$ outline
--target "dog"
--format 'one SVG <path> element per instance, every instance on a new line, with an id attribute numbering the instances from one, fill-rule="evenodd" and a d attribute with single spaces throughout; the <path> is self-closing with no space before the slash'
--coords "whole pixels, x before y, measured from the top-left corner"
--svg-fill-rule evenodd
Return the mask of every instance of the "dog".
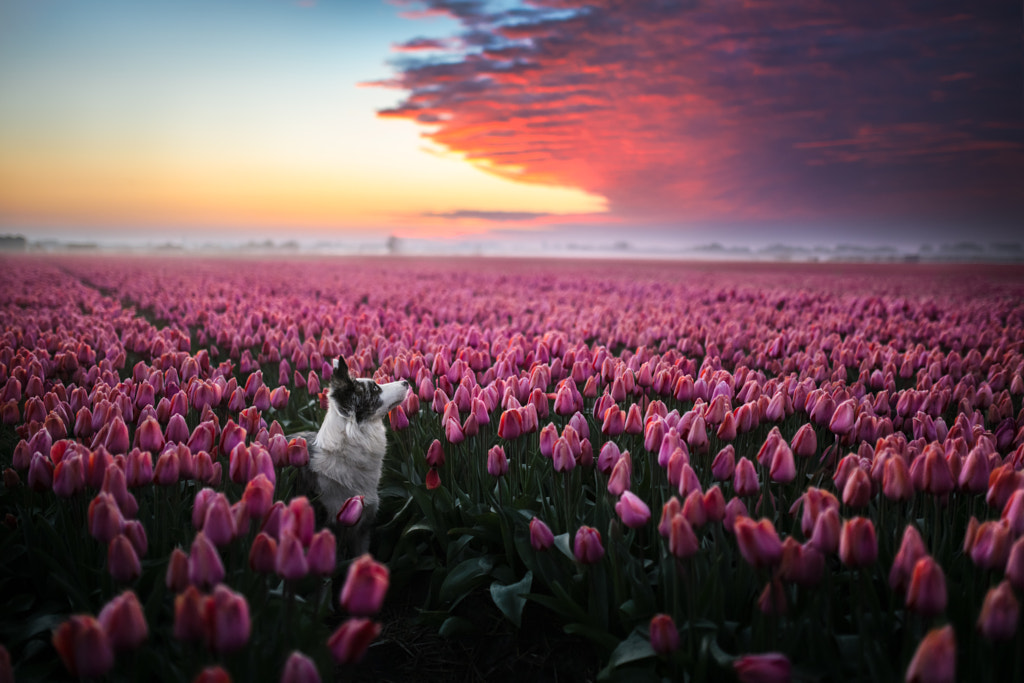
<path id="1" fill-rule="evenodd" d="M 292 434 L 289 438 L 301 437 L 307 439 L 309 465 L 299 470 L 298 488 L 315 506 L 325 522 L 333 527 L 351 554 L 359 555 L 368 551 L 379 502 L 378 488 L 387 441 L 383 417 L 405 399 L 410 388 L 409 381 L 403 380 L 382 384 L 366 379 L 350 377 L 348 366 L 342 357 L 333 360 L 334 370 L 329 381 L 327 413 L 319 430 Z M 355 527 L 344 528 L 334 522 L 345 502 L 354 496 L 363 496 L 363 513 Z"/>

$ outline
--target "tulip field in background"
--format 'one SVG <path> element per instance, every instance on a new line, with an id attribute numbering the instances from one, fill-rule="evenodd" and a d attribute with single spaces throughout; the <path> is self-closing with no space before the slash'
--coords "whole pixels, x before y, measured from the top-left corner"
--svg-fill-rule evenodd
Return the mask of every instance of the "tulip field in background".
<path id="1" fill-rule="evenodd" d="M 450 643 L 498 631 L 526 640 L 540 623 L 578 644 L 588 660 L 577 680 L 1024 681 L 1024 270 L 960 265 L 701 264 L 582 261 L 136 257 L 86 255 L 5 257 L 0 263 L 0 517 L 0 680 L 68 679 L 245 681 L 390 680 L 378 652 L 400 636 L 391 618 L 399 612 Z M 349 558 L 340 536 L 364 514 L 358 497 L 327 521 L 298 487 L 298 470 L 308 464 L 307 443 L 288 434 L 320 427 L 333 358 L 340 355 L 355 377 L 410 381 L 411 393 L 388 417 L 388 449 L 371 554 Z"/>

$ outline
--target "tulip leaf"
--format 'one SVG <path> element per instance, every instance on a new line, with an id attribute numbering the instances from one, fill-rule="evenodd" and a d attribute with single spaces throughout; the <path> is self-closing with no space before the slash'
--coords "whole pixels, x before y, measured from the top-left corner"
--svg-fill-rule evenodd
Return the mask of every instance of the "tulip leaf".
<path id="1" fill-rule="evenodd" d="M 493 561 L 488 557 L 477 557 L 465 560 L 450 570 L 440 586 L 439 597 L 442 603 L 452 603 L 449 607 L 453 607 L 470 593 L 476 586 L 493 568 Z"/>
<path id="2" fill-rule="evenodd" d="M 644 637 L 641 633 L 635 630 L 625 640 L 621 641 L 612 653 L 609 660 L 610 667 L 617 667 L 627 663 L 649 658 L 655 655 L 654 651 L 648 638 Z"/>
<path id="3" fill-rule="evenodd" d="M 531 590 L 533 575 L 528 570 L 524 577 L 517 583 L 506 585 L 502 585 L 496 582 L 491 584 L 490 591 L 492 599 L 501 612 L 517 627 L 521 627 L 521 615 L 526 603 L 525 595 Z"/>
<path id="4" fill-rule="evenodd" d="M 471 633 L 476 630 L 476 626 L 470 620 L 463 617 L 451 616 L 446 619 L 441 625 L 438 632 L 441 637 L 448 638 Z"/>

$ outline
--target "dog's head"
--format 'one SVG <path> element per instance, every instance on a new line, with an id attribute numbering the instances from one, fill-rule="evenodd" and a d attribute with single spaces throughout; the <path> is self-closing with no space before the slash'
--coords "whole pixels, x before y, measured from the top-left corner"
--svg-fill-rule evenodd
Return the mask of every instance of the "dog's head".
<path id="1" fill-rule="evenodd" d="M 340 357 L 333 361 L 334 368 L 330 381 L 329 397 L 332 404 L 340 414 L 351 417 L 358 423 L 380 419 L 405 399 L 409 389 L 409 382 L 404 380 L 383 384 L 379 384 L 369 379 L 351 377 L 345 360 Z"/>

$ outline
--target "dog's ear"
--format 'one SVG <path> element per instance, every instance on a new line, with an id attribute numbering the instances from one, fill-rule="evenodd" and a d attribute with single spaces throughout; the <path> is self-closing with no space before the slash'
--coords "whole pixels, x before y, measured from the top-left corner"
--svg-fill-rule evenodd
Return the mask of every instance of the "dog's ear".
<path id="1" fill-rule="evenodd" d="M 349 370 L 346 362 L 343 357 L 339 356 L 333 362 L 334 371 L 333 372 L 333 378 L 341 380 L 349 380 Z"/>

